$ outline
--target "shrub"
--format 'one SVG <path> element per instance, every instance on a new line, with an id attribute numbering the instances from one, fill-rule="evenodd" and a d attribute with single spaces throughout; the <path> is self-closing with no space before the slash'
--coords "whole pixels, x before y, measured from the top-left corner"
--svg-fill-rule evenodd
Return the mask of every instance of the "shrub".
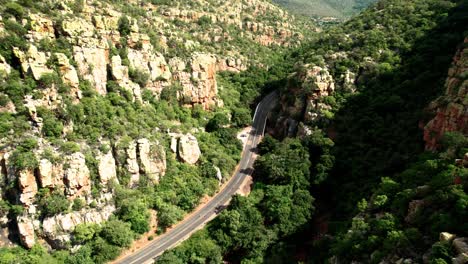
<path id="1" fill-rule="evenodd" d="M 60 213 L 67 211 L 70 205 L 70 201 L 61 193 L 57 191 L 50 193 L 49 189 L 40 189 L 37 195 L 38 204 L 44 216 L 53 216 Z"/>
<path id="2" fill-rule="evenodd" d="M 17 19 L 19 20 L 23 18 L 24 14 L 24 10 L 22 6 L 14 2 L 10 2 L 6 4 L 5 12 L 13 16 Z"/>
<path id="3" fill-rule="evenodd" d="M 124 37 L 128 36 L 130 33 L 130 22 L 127 16 L 123 16 L 119 19 L 118 23 L 118 27 L 120 34 Z"/>
<path id="4" fill-rule="evenodd" d="M 82 209 L 83 207 L 84 209 L 85 204 L 86 204 L 84 200 L 80 198 L 76 198 L 78 199 L 74 199 L 73 203 L 72 208 L 74 211 L 78 211 Z"/>
<path id="5" fill-rule="evenodd" d="M 129 72 L 129 77 L 136 83 L 140 85 L 141 88 L 145 87 L 150 77 L 148 73 L 140 70 L 138 69 L 130 69 Z"/>

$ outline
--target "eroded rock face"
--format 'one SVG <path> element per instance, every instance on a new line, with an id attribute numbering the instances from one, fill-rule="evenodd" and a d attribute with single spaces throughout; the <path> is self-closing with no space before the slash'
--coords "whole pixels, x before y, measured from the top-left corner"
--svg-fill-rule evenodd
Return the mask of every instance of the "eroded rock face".
<path id="1" fill-rule="evenodd" d="M 454 58 L 454 62 L 448 73 L 448 77 L 445 84 L 446 88 L 445 96 L 438 99 L 430 105 L 429 109 L 436 113 L 436 116 L 428 122 L 424 129 L 424 138 L 427 150 L 437 150 L 440 144 L 440 140 L 445 133 L 455 131 L 464 135 L 468 135 L 468 100 L 466 100 L 468 93 L 468 80 L 462 76 L 468 71 L 468 48 L 466 45 L 468 42 L 468 38 L 465 38 L 465 48 L 458 51 Z"/>
<path id="2" fill-rule="evenodd" d="M 116 55 L 118 56 L 113 56 L 111 60 L 111 70 L 112 76 L 120 86 L 129 91 L 132 95 L 134 100 L 140 101 L 141 102 L 142 101 L 141 94 L 141 90 L 139 85 L 130 80 L 129 75 L 129 70 L 127 66 L 122 65 L 122 62 L 120 56 Z"/>
<path id="3" fill-rule="evenodd" d="M 38 177 L 39 183 L 42 188 L 51 188 L 55 189 L 60 188 L 60 190 L 64 186 L 62 177 L 64 172 L 63 173 L 63 168 L 62 164 L 52 164 L 49 160 L 45 159 L 41 159 L 39 162 L 38 173 Z"/>
<path id="4" fill-rule="evenodd" d="M 130 178 L 129 185 L 131 187 L 136 187 L 139 181 L 140 174 L 137 157 L 137 143 L 135 142 L 131 142 L 127 149 L 125 150 L 126 158 L 126 162 L 125 167 L 130 174 Z"/>
<path id="5" fill-rule="evenodd" d="M 160 177 L 164 176 L 166 169 L 166 157 L 164 148 L 159 143 L 151 144 L 148 139 L 138 139 L 138 145 L 139 159 L 140 169 L 151 181 L 155 183 L 159 181 Z"/>
<path id="6" fill-rule="evenodd" d="M 22 245 L 29 249 L 33 247 L 35 244 L 35 233 L 34 229 L 33 220 L 27 217 L 22 216 L 18 216 L 17 219 L 18 233 L 19 231 L 20 239 Z"/>
<path id="7" fill-rule="evenodd" d="M 84 79 L 89 81 L 95 88 L 99 95 L 104 95 L 108 92 L 106 90 L 107 78 L 107 67 L 109 60 L 108 49 L 99 47 L 93 47 L 75 46 L 73 49 L 74 58 L 78 65 L 78 69 L 79 73 Z"/>
<path id="8" fill-rule="evenodd" d="M 34 45 L 30 45 L 28 51 L 24 52 L 17 48 L 13 48 L 13 54 L 17 57 L 21 64 L 21 68 L 24 74 L 27 74 L 30 70 L 35 80 L 39 80 L 43 75 L 49 73 L 54 72 L 46 66 L 47 60 L 47 55 L 43 52 L 39 52 Z"/>
<path id="9" fill-rule="evenodd" d="M 91 189 L 90 174 L 88 167 L 86 166 L 85 157 L 82 153 L 76 152 L 67 157 L 66 156 L 66 161 L 67 167 L 64 172 L 64 179 L 66 187 L 66 192 L 68 196 L 74 197 L 89 193 Z"/>
<path id="10" fill-rule="evenodd" d="M 99 163 L 98 167 L 98 171 L 100 179 L 101 184 L 105 186 L 111 181 L 113 180 L 117 182 L 118 183 L 116 168 L 116 164 L 111 151 L 105 154 L 101 153 L 98 155 L 97 159 Z"/>
<path id="11" fill-rule="evenodd" d="M 75 98 L 80 99 L 82 98 L 81 92 L 79 89 L 79 79 L 78 74 L 74 66 L 70 64 L 69 59 L 65 54 L 61 53 L 55 53 L 55 55 L 57 59 L 59 68 L 61 75 L 62 80 L 64 83 L 69 85 L 72 89 L 72 94 Z"/>
<path id="12" fill-rule="evenodd" d="M 158 53 L 153 52 L 148 50 L 142 50 L 128 49 L 128 59 L 132 68 L 140 70 L 149 74 L 150 81 L 156 81 L 159 79 L 166 81 L 170 80 L 171 76 L 172 76 L 167 63 L 163 55 Z"/>
<path id="13" fill-rule="evenodd" d="M 183 89 L 179 95 L 184 104 L 189 105 L 199 104 L 203 106 L 204 109 L 209 109 L 222 102 L 217 98 L 217 83 L 216 79 L 217 59 L 215 56 L 210 54 L 196 53 L 191 59 L 190 63 L 191 69 L 191 73 L 184 71 L 174 71 L 174 79 L 180 83 Z M 170 64 L 175 66 L 173 69 L 184 69 L 186 65 L 178 60 L 171 60 Z"/>
<path id="14" fill-rule="evenodd" d="M 29 206 L 33 204 L 36 193 L 37 195 L 38 188 L 33 170 L 25 169 L 27 170 L 23 170 L 18 173 L 18 185 L 21 193 L 19 198 L 21 202 L 22 203 L 26 206 Z"/>
<path id="15" fill-rule="evenodd" d="M 30 40 L 35 41 L 39 41 L 43 39 L 54 39 L 55 37 L 55 32 L 54 28 L 53 21 L 45 16 L 38 14 L 30 13 L 29 16 L 31 22 L 30 23 L 30 31 L 29 31 L 27 36 Z"/>
<path id="16" fill-rule="evenodd" d="M 178 148 L 178 152 L 180 159 L 189 164 L 195 164 L 199 159 L 201 155 L 201 152 L 196 137 L 190 134 L 186 134 L 188 135 L 181 136 L 179 140 Z"/>
<path id="17" fill-rule="evenodd" d="M 67 244 L 71 239 L 71 234 L 74 230 L 77 225 L 84 223 L 92 223 L 99 224 L 103 222 L 108 220 L 111 215 L 115 212 L 116 208 L 112 205 L 107 205 L 102 208 L 98 209 L 85 210 L 83 211 L 57 215 L 53 217 L 49 217 L 43 220 L 43 232 L 48 241 L 53 247 L 58 249 L 63 248 L 67 248 Z"/>
<path id="18" fill-rule="evenodd" d="M 153 183 L 157 183 L 161 177 L 165 176 L 166 168 L 166 154 L 163 146 L 162 146 L 157 142 L 150 142 L 148 139 L 144 138 L 131 142 L 125 151 L 126 161 L 125 167 L 130 174 L 130 179 L 129 186 L 133 187 L 137 186 L 141 176 L 144 175 Z"/>

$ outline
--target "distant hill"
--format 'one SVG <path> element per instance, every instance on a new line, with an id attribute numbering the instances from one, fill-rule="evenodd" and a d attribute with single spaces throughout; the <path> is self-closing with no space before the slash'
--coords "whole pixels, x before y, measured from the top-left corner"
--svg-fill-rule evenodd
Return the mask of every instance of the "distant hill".
<path id="1" fill-rule="evenodd" d="M 273 2 L 285 8 L 294 13 L 303 15 L 308 16 L 331 16 L 339 18 L 345 18 L 350 16 L 356 13 L 365 8 L 377 0 L 273 0 Z"/>

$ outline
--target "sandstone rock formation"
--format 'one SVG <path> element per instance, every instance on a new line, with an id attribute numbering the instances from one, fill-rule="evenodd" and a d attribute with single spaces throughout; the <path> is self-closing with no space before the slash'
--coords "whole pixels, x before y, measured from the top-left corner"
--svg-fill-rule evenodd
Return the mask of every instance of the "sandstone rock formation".
<path id="1" fill-rule="evenodd" d="M 201 156 L 201 152 L 196 137 L 190 134 L 186 134 L 188 135 L 181 136 L 179 140 L 178 147 L 178 154 L 180 158 L 180 159 L 189 164 L 195 164 Z"/>
<path id="2" fill-rule="evenodd" d="M 21 51 L 20 49 L 15 47 L 13 50 L 14 54 L 17 58 L 21 64 L 21 68 L 24 74 L 31 72 L 35 80 L 39 80 L 43 75 L 49 73 L 54 72 L 46 66 L 47 60 L 47 55 L 43 52 L 39 52 L 35 45 L 30 45 L 29 49 L 25 52 Z"/>
<path id="3" fill-rule="evenodd" d="M 166 168 L 166 154 L 163 146 L 160 145 L 159 142 L 152 142 L 145 138 L 144 138 L 131 142 L 125 150 L 125 160 L 126 158 L 125 167 L 130 175 L 129 187 L 133 187 L 137 186 L 141 176 L 144 175 L 151 181 L 149 182 L 157 183 L 161 177 L 165 176 Z"/>
<path id="4" fill-rule="evenodd" d="M 17 219 L 18 233 L 19 231 L 20 239 L 22 245 L 29 249 L 30 248 L 32 248 L 35 244 L 35 233 L 34 229 L 33 220 L 27 217 L 22 216 L 18 216 Z"/>
<path id="5" fill-rule="evenodd" d="M 89 193 L 91 189 L 90 173 L 85 161 L 85 157 L 81 152 L 76 152 L 65 158 L 67 167 L 64 171 L 64 180 L 66 187 L 66 192 L 69 197 L 74 197 Z"/>
<path id="6" fill-rule="evenodd" d="M 138 145 L 139 157 L 140 171 L 145 174 L 147 178 L 151 181 L 155 183 L 159 181 L 160 177 L 164 176 L 166 169 L 166 158 L 165 151 L 163 146 L 159 145 L 159 142 L 153 143 L 149 143 L 151 142 L 147 139 L 144 138 L 137 141 Z"/>
<path id="7" fill-rule="evenodd" d="M 30 29 L 28 32 L 27 36 L 26 36 L 29 40 L 37 42 L 43 39 L 54 39 L 55 37 L 55 31 L 53 23 L 53 21 L 44 15 L 31 13 L 29 14 L 30 24 Z"/>
<path id="8" fill-rule="evenodd" d="M 94 223 L 99 224 L 109 219 L 109 218 L 116 210 L 115 206 L 111 205 L 107 205 L 102 208 L 98 209 L 83 210 L 83 211 L 57 215 L 55 216 L 44 219 L 43 224 L 43 232 L 46 238 L 51 245 L 55 248 L 67 248 L 67 243 L 71 241 L 71 234 L 74 230 L 77 225 L 84 223 Z"/>
<path id="9" fill-rule="evenodd" d="M 24 169 L 26 170 L 21 170 L 18 174 L 18 185 L 21 193 L 19 198 L 20 202 L 24 204 L 25 206 L 29 206 L 33 204 L 36 193 L 37 195 L 38 188 L 34 174 L 34 171 L 29 169 Z"/>
<path id="10" fill-rule="evenodd" d="M 183 89 L 179 95 L 182 99 L 183 103 L 192 105 L 195 104 L 201 104 L 205 109 L 209 109 L 214 106 L 221 103 L 219 99 L 217 99 L 217 85 L 216 76 L 217 58 L 211 54 L 195 53 L 191 59 L 190 63 L 191 69 L 191 73 L 184 71 L 180 71 L 174 72 L 174 79 L 180 82 Z M 171 64 L 180 69 L 184 69 L 186 67 L 179 61 L 171 61 Z"/>
<path id="11" fill-rule="evenodd" d="M 116 81 L 119 85 L 121 87 L 129 91 L 132 95 L 134 100 L 136 100 L 140 102 L 142 101 L 141 94 L 141 90 L 139 85 L 130 80 L 129 75 L 129 70 L 127 66 L 123 66 L 122 63 L 120 56 L 116 55 L 118 56 L 113 56 L 111 60 L 111 66 L 112 76 Z"/>
<path id="12" fill-rule="evenodd" d="M 130 179 L 129 186 L 132 187 L 137 186 L 137 185 L 139 181 L 140 174 L 139 173 L 139 169 L 137 157 L 137 143 L 135 142 L 131 142 L 127 149 L 125 150 L 126 158 L 126 163 L 125 167 L 127 171 L 128 171 L 130 175 Z"/>
<path id="13" fill-rule="evenodd" d="M 109 62 L 109 53 L 106 47 L 93 47 L 75 46 L 73 49 L 74 58 L 78 65 L 78 70 L 83 79 L 87 80 L 93 84 L 98 94 L 103 95 L 107 93 L 106 89 L 107 79 L 107 66 Z"/>
<path id="14" fill-rule="evenodd" d="M 445 96 L 438 99 L 430 105 L 429 109 L 437 113 L 436 115 L 432 120 L 428 122 L 424 129 L 424 139 L 426 143 L 426 149 L 431 150 L 436 150 L 440 145 L 440 140 L 445 133 L 455 131 L 468 136 L 468 100 L 466 99 L 468 94 L 468 81 L 464 75 L 468 70 L 468 46 L 467 48 L 468 38 L 465 38 L 465 47 L 459 50 L 455 56 L 453 64 L 448 73 L 448 77 L 445 84 L 446 90 Z"/>
<path id="15" fill-rule="evenodd" d="M 62 175 L 63 177 L 63 168 L 62 164 L 52 164 L 49 160 L 45 159 L 41 159 L 39 162 L 38 173 L 38 177 L 39 183 L 42 188 L 51 188 L 55 189 L 59 188 L 63 188 L 64 185 Z"/>
<path id="16" fill-rule="evenodd" d="M 99 163 L 98 166 L 98 172 L 100 179 L 101 184 L 105 186 L 111 181 L 115 181 L 118 183 L 116 168 L 116 163 L 114 158 L 112 154 L 113 153 L 109 151 L 109 152 L 105 154 L 101 153 L 97 156 L 97 159 Z"/>
<path id="17" fill-rule="evenodd" d="M 55 53 L 61 75 L 62 80 L 64 83 L 69 85 L 72 89 L 72 94 L 75 98 L 80 99 L 81 99 L 81 92 L 79 89 L 79 78 L 76 70 L 75 67 L 70 64 L 69 59 L 65 54 L 61 53 Z"/>

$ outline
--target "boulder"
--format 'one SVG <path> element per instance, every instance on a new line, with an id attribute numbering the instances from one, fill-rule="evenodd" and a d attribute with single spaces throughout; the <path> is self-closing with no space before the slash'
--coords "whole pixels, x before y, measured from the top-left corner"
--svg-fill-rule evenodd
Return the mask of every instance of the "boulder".
<path id="1" fill-rule="evenodd" d="M 33 204 L 36 195 L 38 191 L 38 187 L 36 181 L 35 174 L 34 176 L 34 171 L 29 169 L 24 169 L 26 170 L 21 170 L 19 173 L 18 181 L 18 185 L 20 192 L 20 196 L 19 200 L 26 206 L 28 207 Z"/>
<path id="2" fill-rule="evenodd" d="M 99 163 L 98 166 L 98 171 L 100 179 L 101 184 L 105 186 L 111 181 L 113 180 L 117 182 L 118 183 L 117 175 L 116 170 L 116 164 L 113 156 L 111 151 L 110 150 L 107 154 L 99 153 L 97 159 Z"/>
<path id="3" fill-rule="evenodd" d="M 441 232 L 439 236 L 439 240 L 442 242 L 450 242 L 457 237 L 456 236 L 456 235 L 448 233 L 449 232 Z"/>
<path id="4" fill-rule="evenodd" d="M 458 238 L 454 239 L 452 244 L 454 248 L 457 252 L 459 254 L 468 254 L 468 238 L 462 237 L 463 238 Z"/>
<path id="5" fill-rule="evenodd" d="M 14 55 L 17 57 L 21 65 L 21 68 L 24 74 L 31 72 L 35 80 L 39 80 L 44 74 L 52 73 L 53 71 L 46 66 L 47 60 L 46 54 L 43 52 L 39 52 L 35 46 L 31 44 L 28 51 L 24 52 L 18 48 L 14 47 L 13 50 Z"/>
<path id="6" fill-rule="evenodd" d="M 146 175 L 151 181 L 155 183 L 159 181 L 160 177 L 164 176 L 166 169 L 166 156 L 165 151 L 163 146 L 159 145 L 159 142 L 154 143 L 150 143 L 148 139 L 143 138 L 137 141 L 138 145 L 140 171 Z"/>
<path id="7" fill-rule="evenodd" d="M 414 222 L 419 212 L 426 206 L 427 202 L 424 200 L 414 200 L 409 203 L 407 216 L 405 217 L 405 221 L 409 223 L 410 223 Z"/>
<path id="8" fill-rule="evenodd" d="M 189 164 L 195 164 L 199 159 L 201 155 L 201 152 L 196 137 L 190 134 L 186 134 L 188 135 L 181 136 L 179 140 L 178 148 L 178 152 L 180 159 Z"/>
<path id="9" fill-rule="evenodd" d="M 66 192 L 69 197 L 75 197 L 79 196 L 83 194 L 88 194 L 91 190 L 90 172 L 87 166 L 86 167 L 85 157 L 82 153 L 76 152 L 65 158 L 65 160 L 67 167 L 64 172 L 64 179 L 66 187 Z"/>
<path id="10" fill-rule="evenodd" d="M 35 244 L 35 235 L 33 222 L 30 218 L 22 216 L 18 216 L 17 219 L 17 223 L 20 240 L 22 245 L 29 249 L 32 248 Z"/>

